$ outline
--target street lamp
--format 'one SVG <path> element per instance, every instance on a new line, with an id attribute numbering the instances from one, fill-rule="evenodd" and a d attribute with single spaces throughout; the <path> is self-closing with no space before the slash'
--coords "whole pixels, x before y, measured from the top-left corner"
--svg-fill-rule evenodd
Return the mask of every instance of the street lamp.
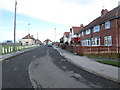
<path id="1" fill-rule="evenodd" d="M 28 35 L 29 33 L 29 27 L 31 24 L 32 23 L 28 23 Z"/>
<path id="2" fill-rule="evenodd" d="M 16 16 L 17 4 L 17 0 L 15 0 L 15 8 L 14 21 L 14 50 L 15 52 L 15 48 L 16 38 Z"/>
<path id="3" fill-rule="evenodd" d="M 29 39 L 30 35 L 29 31 L 29 27 L 31 24 L 32 23 L 28 23 L 28 46 L 29 44 Z"/>
<path id="4" fill-rule="evenodd" d="M 55 43 L 56 41 L 56 27 L 55 29 Z"/>

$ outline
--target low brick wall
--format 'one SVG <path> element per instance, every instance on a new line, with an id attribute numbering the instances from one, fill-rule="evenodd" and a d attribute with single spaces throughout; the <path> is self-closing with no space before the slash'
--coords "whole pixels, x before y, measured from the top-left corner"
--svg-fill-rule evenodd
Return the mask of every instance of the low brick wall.
<path id="1" fill-rule="evenodd" d="M 66 45 L 66 48 L 65 49 L 70 52 L 74 53 L 73 46 L 71 45 Z"/>
<path id="2" fill-rule="evenodd" d="M 82 55 L 93 56 L 100 57 L 113 58 L 120 58 L 120 54 L 118 54 L 118 48 L 115 46 L 77 46 L 76 48 L 76 52 L 78 55 Z"/>
<path id="3" fill-rule="evenodd" d="M 73 45 L 66 45 L 64 44 L 60 46 L 61 48 L 64 47 L 64 49 L 70 52 L 75 53 L 82 56 L 84 55 L 91 56 L 99 57 L 112 58 L 116 58 L 114 59 L 119 58 L 120 58 L 120 54 L 118 54 L 118 48 L 115 46 L 87 46 Z"/>

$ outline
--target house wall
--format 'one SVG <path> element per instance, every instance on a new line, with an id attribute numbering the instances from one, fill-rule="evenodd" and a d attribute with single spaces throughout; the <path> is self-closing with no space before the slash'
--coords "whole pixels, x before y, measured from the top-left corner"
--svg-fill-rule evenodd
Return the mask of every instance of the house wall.
<path id="1" fill-rule="evenodd" d="M 105 29 L 105 22 L 101 24 L 100 25 L 100 31 L 96 32 L 93 32 L 93 26 L 91 29 L 91 34 L 86 35 L 86 33 L 84 30 L 84 36 L 81 35 L 81 37 L 79 37 L 80 42 L 81 41 L 86 39 L 90 39 L 94 37 L 100 37 L 100 46 L 104 46 L 104 37 L 107 36 L 112 36 L 112 45 L 115 46 L 117 42 L 116 38 L 119 38 L 117 37 L 116 36 L 116 32 L 118 34 L 116 31 L 117 27 L 116 23 L 116 19 L 112 20 L 110 22 L 110 28 L 109 29 Z M 119 21 L 120 21 L 120 20 L 119 19 Z M 91 42 L 92 44 L 92 41 Z M 119 44 L 120 44 L 120 43 L 119 42 Z"/>
<path id="2" fill-rule="evenodd" d="M 22 39 L 21 41 L 22 45 L 34 45 L 35 44 L 35 40 L 31 39 Z M 28 42 L 28 43 L 27 44 L 27 42 Z"/>
<path id="3" fill-rule="evenodd" d="M 118 33 L 119 37 L 118 35 L 119 39 L 119 48 L 120 46 L 120 18 L 118 21 L 118 30 L 119 30 L 118 32 L 119 34 Z"/>
<path id="4" fill-rule="evenodd" d="M 70 38 L 69 38 L 64 35 L 64 39 L 63 37 L 64 41 L 63 39 L 64 43 L 66 42 L 70 43 Z"/>

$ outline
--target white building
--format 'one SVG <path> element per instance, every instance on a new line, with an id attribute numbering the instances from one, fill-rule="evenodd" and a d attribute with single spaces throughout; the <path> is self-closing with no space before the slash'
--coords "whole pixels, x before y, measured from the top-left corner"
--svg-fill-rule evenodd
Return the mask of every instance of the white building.
<path id="1" fill-rule="evenodd" d="M 70 36 L 70 32 L 65 32 L 63 38 L 64 44 L 66 42 L 70 43 L 70 39 L 71 41 L 69 34 Z"/>
<path id="2" fill-rule="evenodd" d="M 31 37 L 29 33 L 28 36 L 27 34 L 24 38 L 23 37 L 21 41 L 22 45 L 35 45 L 35 40 L 32 34 Z"/>

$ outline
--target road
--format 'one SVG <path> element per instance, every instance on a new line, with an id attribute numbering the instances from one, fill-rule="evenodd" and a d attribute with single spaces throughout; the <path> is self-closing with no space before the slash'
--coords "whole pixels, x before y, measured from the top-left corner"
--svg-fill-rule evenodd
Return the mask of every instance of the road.
<path id="1" fill-rule="evenodd" d="M 87 72 L 71 64 L 54 49 L 52 47 L 42 46 L 38 48 L 37 48 L 25 53 L 8 59 L 2 62 L 2 87 L 5 88 L 99 88 L 114 87 L 118 87 L 117 83 L 112 82 L 103 78 L 97 76 L 93 74 Z"/>

